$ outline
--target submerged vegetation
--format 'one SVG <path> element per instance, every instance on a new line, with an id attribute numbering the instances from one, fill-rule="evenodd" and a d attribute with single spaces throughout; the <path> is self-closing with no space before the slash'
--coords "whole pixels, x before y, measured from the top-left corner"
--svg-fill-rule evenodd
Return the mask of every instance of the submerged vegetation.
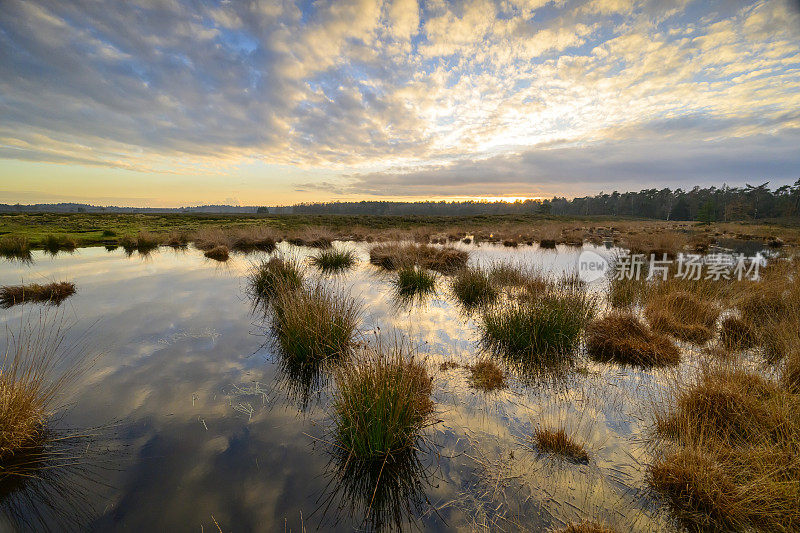
<path id="1" fill-rule="evenodd" d="M 0 307 L 6 308 L 26 302 L 43 302 L 58 305 L 76 292 L 76 287 L 74 283 L 70 282 L 54 282 L 47 284 L 32 284 L 0 287 Z"/>

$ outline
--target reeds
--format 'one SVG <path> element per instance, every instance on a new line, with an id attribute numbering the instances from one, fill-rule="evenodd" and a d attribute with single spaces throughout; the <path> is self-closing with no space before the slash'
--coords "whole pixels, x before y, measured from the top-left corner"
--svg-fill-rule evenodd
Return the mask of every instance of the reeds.
<path id="1" fill-rule="evenodd" d="M 278 290 L 289 291 L 298 289 L 303 285 L 304 271 L 302 266 L 296 259 L 280 257 L 272 257 L 253 266 L 249 275 L 249 286 L 253 297 L 270 299 L 276 295 Z"/>
<path id="2" fill-rule="evenodd" d="M 352 352 L 362 312 L 361 304 L 341 290 L 332 290 L 319 285 L 309 288 L 290 289 L 283 285 L 279 289 L 273 303 L 272 325 L 277 344 L 284 356 L 300 362 L 319 362 L 328 360 L 345 358 Z"/>
<path id="3" fill-rule="evenodd" d="M 351 250 L 340 250 L 329 249 L 323 250 L 310 258 L 310 263 L 324 273 L 334 273 L 343 271 L 351 268 L 357 263 L 358 259 L 356 253 Z"/>
<path id="4" fill-rule="evenodd" d="M 135 237 L 127 236 L 122 237 L 118 242 L 129 256 L 135 251 L 144 256 L 159 247 L 161 243 L 161 237 L 155 234 L 147 232 L 139 232 Z"/>
<path id="5" fill-rule="evenodd" d="M 630 311 L 614 311 L 602 318 L 595 320 L 586 329 L 586 345 L 589 356 L 594 360 L 602 362 L 613 362 L 624 365 L 633 365 L 646 367 L 676 365 L 680 360 L 680 352 L 672 341 L 665 336 L 655 333 L 642 321 Z"/>
<path id="6" fill-rule="evenodd" d="M 526 362 L 532 363 L 549 359 L 554 356 L 568 355 L 577 347 L 582 331 L 594 314 L 594 300 L 579 290 L 552 291 L 517 299 L 491 307 L 482 313 L 481 322 L 482 343 L 487 348 L 497 353 Z"/>
<path id="7" fill-rule="evenodd" d="M 489 392 L 507 387 L 506 378 L 501 368 L 492 359 L 483 359 L 468 367 L 470 373 L 468 379 L 471 387 L 485 392 Z"/>
<path id="8" fill-rule="evenodd" d="M 578 463 L 589 463 L 589 455 L 585 447 L 569 436 L 564 428 L 538 427 L 534 430 L 533 439 L 539 451 L 543 453 L 552 454 L 567 460 Z"/>
<path id="9" fill-rule="evenodd" d="M 26 302 L 30 302 L 49 303 L 54 305 L 58 305 L 76 292 L 76 287 L 74 283 L 70 282 L 55 282 L 47 284 L 32 284 L 0 287 L 0 307 L 6 308 Z"/>
<path id="10" fill-rule="evenodd" d="M 386 460 L 387 456 L 410 449 L 416 442 L 422 429 L 432 421 L 434 404 L 431 398 L 432 384 L 424 365 L 408 355 L 402 344 L 387 348 L 367 349 L 358 360 L 341 367 L 335 376 L 337 388 L 333 403 L 333 410 L 336 433 L 336 444 L 347 455 L 360 460 Z"/>
<path id="11" fill-rule="evenodd" d="M 499 294 L 497 287 L 490 274 L 479 268 L 467 267 L 458 271 L 451 281 L 451 288 L 453 293 L 463 306 L 467 309 L 471 309 L 489 304 L 495 302 Z"/>
<path id="12" fill-rule="evenodd" d="M 42 242 L 43 248 L 53 256 L 62 250 L 70 252 L 74 251 L 77 246 L 75 240 L 65 235 L 56 235 L 50 234 L 45 237 Z"/>

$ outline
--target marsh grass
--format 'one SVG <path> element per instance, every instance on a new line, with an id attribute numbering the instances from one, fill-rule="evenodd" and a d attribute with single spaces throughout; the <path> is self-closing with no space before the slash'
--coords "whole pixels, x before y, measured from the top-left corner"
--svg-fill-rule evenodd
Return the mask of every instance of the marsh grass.
<path id="1" fill-rule="evenodd" d="M 331 289 L 318 284 L 310 288 L 290 288 L 280 284 L 273 305 L 272 328 L 279 348 L 284 356 L 294 360 L 296 364 L 303 363 L 307 364 L 347 358 L 353 352 L 362 312 L 362 305 L 343 290 Z"/>
<path id="2" fill-rule="evenodd" d="M 134 251 L 138 252 L 140 255 L 145 256 L 160 246 L 162 238 L 158 235 L 148 232 L 139 232 L 135 237 L 125 236 L 119 239 L 118 243 L 125 251 L 129 257 Z"/>
<path id="3" fill-rule="evenodd" d="M 0 307 L 6 308 L 27 302 L 49 303 L 55 305 L 60 305 L 64 300 L 72 295 L 76 292 L 76 287 L 74 283 L 70 282 L 54 282 L 47 284 L 32 284 L 0 287 Z"/>
<path id="4" fill-rule="evenodd" d="M 589 454 L 583 445 L 579 443 L 569 436 L 563 427 L 556 428 L 548 427 L 537 427 L 534 431 L 533 440 L 540 452 L 554 455 L 561 458 L 577 463 L 581 463 L 585 464 L 589 462 Z"/>
<path id="5" fill-rule="evenodd" d="M 47 426 L 48 419 L 60 405 L 65 390 L 85 368 L 86 356 L 82 345 L 66 346 L 64 339 L 69 328 L 60 321 L 42 312 L 37 316 L 24 314 L 16 331 L 6 325 L 6 344 L 0 368 L 0 481 L 7 481 L 10 476 L 16 476 L 25 464 L 9 459 L 30 452 L 40 452 L 50 435 Z"/>
<path id="6" fill-rule="evenodd" d="M 676 384 L 672 400 L 654 405 L 657 431 L 669 439 L 661 455 L 650 468 L 648 479 L 651 486 L 663 496 L 678 519 L 688 528 L 694 530 L 761 530 L 780 531 L 793 530 L 800 521 L 800 424 L 800 398 L 771 380 L 731 364 L 704 367 L 695 381 Z"/>
<path id="7" fill-rule="evenodd" d="M 526 362 L 534 363 L 570 355 L 578 345 L 582 331 L 594 314 L 595 300 L 580 290 L 553 291 L 510 300 L 487 309 L 482 313 L 480 326 L 483 346 L 496 353 Z"/>
<path id="8" fill-rule="evenodd" d="M 304 269 L 299 261 L 290 257 L 273 257 L 268 260 L 264 260 L 257 264 L 252 266 L 248 279 L 251 295 L 255 298 L 272 299 L 279 290 L 286 292 L 298 289 L 302 286 L 305 274 Z"/>
<path id="9" fill-rule="evenodd" d="M 30 261 L 32 256 L 30 249 L 30 243 L 27 237 L 18 235 L 7 235 L 0 238 L 0 256 L 13 260 Z"/>
<path id="10" fill-rule="evenodd" d="M 455 274 L 451 280 L 450 284 L 452 292 L 463 306 L 468 310 L 495 302 L 499 294 L 497 287 L 490 274 L 482 269 L 471 267 L 466 267 Z"/>
<path id="11" fill-rule="evenodd" d="M 519 265 L 501 262 L 493 264 L 489 270 L 489 277 L 492 282 L 500 287 L 518 287 L 523 285 L 528 282 L 531 276 Z"/>
<path id="12" fill-rule="evenodd" d="M 465 266 L 469 257 L 469 252 L 446 246 L 438 247 L 425 244 L 405 243 L 388 243 L 375 246 L 370 249 L 370 262 L 386 270 L 397 270 L 405 267 L 416 266 L 436 271 L 445 274 L 454 273 Z"/>
<path id="13" fill-rule="evenodd" d="M 500 367 L 492 359 L 485 358 L 468 367 L 470 373 L 468 379 L 471 387 L 485 392 L 489 392 L 506 388 L 507 384 L 505 375 Z"/>
<path id="14" fill-rule="evenodd" d="M 680 352 L 673 342 L 665 336 L 653 332 L 646 324 L 630 311 L 613 311 L 604 317 L 593 321 L 586 329 L 586 346 L 588 354 L 593 360 L 603 362 L 613 362 L 624 365 L 632 365 L 645 367 L 658 366 L 674 366 L 680 362 Z"/>
<path id="15" fill-rule="evenodd" d="M 408 450 L 414 446 L 420 435 L 421 430 L 432 422 L 434 404 L 431 399 L 432 383 L 424 365 L 412 356 L 402 342 L 391 346 L 380 345 L 376 348 L 365 348 L 358 359 L 342 366 L 337 372 L 335 377 L 337 389 L 332 403 L 337 445 L 347 455 L 360 460 L 383 460 L 392 455 Z"/>
<path id="16" fill-rule="evenodd" d="M 227 261 L 229 258 L 229 249 L 223 245 L 219 245 L 204 252 L 205 257 L 216 261 L 223 262 Z"/>
<path id="17" fill-rule="evenodd" d="M 615 530 L 608 527 L 601 523 L 593 521 L 584 521 L 569 524 L 563 528 L 554 531 L 554 533 L 616 533 Z"/>
<path id="18" fill-rule="evenodd" d="M 71 252 L 75 250 L 77 246 L 77 244 L 75 240 L 65 235 L 57 235 L 49 234 L 42 240 L 42 245 L 45 250 L 52 255 L 56 255 L 60 251 L 64 251 Z"/>
<path id="19" fill-rule="evenodd" d="M 435 273 L 420 267 L 414 266 L 407 266 L 399 269 L 392 279 L 395 295 L 400 299 L 407 299 L 417 297 L 424 297 L 435 292 L 437 279 Z"/>
<path id="20" fill-rule="evenodd" d="M 756 333 L 750 324 L 739 317 L 733 316 L 727 316 L 721 321 L 719 334 L 720 342 L 725 349 L 732 350 L 742 350 L 750 348 L 754 346 L 756 342 Z"/>
<path id="21" fill-rule="evenodd" d="M 650 298 L 645 307 L 645 315 L 650 325 L 655 331 L 671 335 L 677 339 L 698 344 L 704 344 L 712 338 L 716 322 L 721 310 L 713 301 L 703 300 L 691 292 L 683 291 L 676 291 L 663 294 L 658 294 Z"/>
<path id="22" fill-rule="evenodd" d="M 310 263 L 324 273 L 332 273 L 341 272 L 349 269 L 356 265 L 358 260 L 357 254 L 351 250 L 340 250 L 329 249 L 322 250 L 314 256 L 310 257 Z"/>

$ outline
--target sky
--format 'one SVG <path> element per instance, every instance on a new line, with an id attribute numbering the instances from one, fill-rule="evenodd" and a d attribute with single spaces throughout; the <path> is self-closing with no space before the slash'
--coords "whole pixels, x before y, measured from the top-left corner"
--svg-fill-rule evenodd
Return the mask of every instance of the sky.
<path id="1" fill-rule="evenodd" d="M 648 188 L 794 183 L 800 176 L 800 5 L 797 0 L 485 0 L 445 1 L 309 0 L 291 1 L 225 0 L 0 0 L 0 203 L 77 202 L 105 205 L 172 206 L 207 204 L 275 205 L 332 200 L 405 200 L 573 196 Z"/>

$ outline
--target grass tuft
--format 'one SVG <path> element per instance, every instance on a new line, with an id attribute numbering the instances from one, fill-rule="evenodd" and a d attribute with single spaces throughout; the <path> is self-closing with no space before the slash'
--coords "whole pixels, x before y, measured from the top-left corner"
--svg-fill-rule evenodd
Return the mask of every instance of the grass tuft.
<path id="1" fill-rule="evenodd" d="M 614 533 L 616 531 L 600 523 L 592 521 L 584 521 L 577 523 L 571 523 L 564 527 L 555 531 L 554 533 Z"/>
<path id="2" fill-rule="evenodd" d="M 481 269 L 468 267 L 461 270 L 455 275 L 451 281 L 451 288 L 453 293 L 465 308 L 471 309 L 493 303 L 497 298 L 499 294 L 495 284 L 492 279 L 490 274 Z"/>
<path id="3" fill-rule="evenodd" d="M 589 463 L 589 455 L 584 446 L 572 439 L 566 432 L 564 428 L 557 429 L 544 427 L 537 427 L 534 431 L 533 438 L 539 451 L 543 453 L 553 454 L 576 463 Z"/>
<path id="4" fill-rule="evenodd" d="M 720 341 L 724 348 L 731 350 L 742 350 L 750 348 L 755 345 L 756 339 L 756 334 L 752 326 L 747 322 L 740 318 L 733 316 L 728 316 L 721 321 L 720 337 Z"/>
<path id="5" fill-rule="evenodd" d="M 608 315 L 591 323 L 587 328 L 586 335 L 587 352 L 592 359 L 602 362 L 613 362 L 624 365 L 634 365 L 646 367 L 677 365 L 680 360 L 680 353 L 675 345 L 669 338 L 651 331 L 646 324 L 629 311 L 614 311 Z"/>
<path id="6" fill-rule="evenodd" d="M 469 383 L 471 387 L 487 392 L 505 388 L 507 385 L 505 376 L 502 370 L 495 362 L 490 359 L 484 359 L 468 367 L 470 372 L 469 379 Z"/>
<path id="7" fill-rule="evenodd" d="M 572 352 L 577 347 L 582 331 L 594 314 L 594 301 L 581 291 L 575 290 L 553 291 L 516 300 L 492 307 L 484 311 L 481 318 L 482 342 L 485 347 L 497 353 L 528 363 L 534 363 L 547 360 L 553 356 L 562 356 Z"/>
<path id="8" fill-rule="evenodd" d="M 716 305 L 710 302 L 702 300 L 692 293 L 685 291 L 675 291 L 662 295 L 658 295 L 650 299 L 645 308 L 645 315 L 651 326 L 655 331 L 671 335 L 680 340 L 700 344 L 704 344 L 710 340 L 720 311 Z"/>
<path id="9" fill-rule="evenodd" d="M 46 302 L 54 305 L 58 305 L 76 292 L 75 284 L 71 282 L 54 282 L 45 285 L 35 284 L 8 286 L 0 287 L 0 307 L 7 308 L 25 302 Z"/>
<path id="10" fill-rule="evenodd" d="M 225 245 L 220 245 L 204 252 L 204 256 L 217 261 L 224 262 L 229 259 L 229 250 Z"/>
<path id="11" fill-rule="evenodd" d="M 317 255 L 310 257 L 310 263 L 324 273 L 329 273 L 340 272 L 351 268 L 356 264 L 358 259 L 356 253 L 351 250 L 337 250 L 330 249 L 320 251 Z"/>
<path id="12" fill-rule="evenodd" d="M 249 275 L 249 286 L 254 297 L 270 299 L 275 296 L 280 289 L 285 292 L 301 288 L 305 272 L 299 262 L 290 258 L 274 257 L 253 266 Z"/>
<path id="13" fill-rule="evenodd" d="M 380 459 L 413 447 L 422 429 L 431 422 L 434 406 L 431 396 L 432 384 L 424 365 L 408 355 L 400 344 L 388 350 L 380 348 L 366 351 L 359 361 L 344 365 L 336 374 L 337 390 L 334 397 L 333 406 L 337 443 L 347 454 L 358 459 Z"/>
<path id="14" fill-rule="evenodd" d="M 353 351 L 357 330 L 362 312 L 360 304 L 344 292 L 331 290 L 319 285 L 309 288 L 292 289 L 284 284 L 280 286 L 273 303 L 273 317 L 272 324 L 277 343 L 283 355 L 297 362 L 319 362 L 334 359 L 346 358 Z"/>
<path id="15" fill-rule="evenodd" d="M 26 236 L 14 235 L 7 235 L 0 238 L 0 256 L 1 256 L 11 259 L 17 259 L 27 261 L 31 259 L 30 244 Z"/>
<path id="16" fill-rule="evenodd" d="M 469 257 L 468 252 L 447 246 L 439 247 L 424 244 L 404 243 L 390 243 L 374 246 L 370 251 L 370 262 L 387 270 L 394 270 L 411 266 L 417 266 L 446 274 L 454 273 L 465 266 Z"/>
<path id="17" fill-rule="evenodd" d="M 424 296 L 430 294 L 435 291 L 436 283 L 436 275 L 432 272 L 423 268 L 412 266 L 407 266 L 398 270 L 392 281 L 396 295 L 401 298 L 408 298 L 416 296 Z"/>

